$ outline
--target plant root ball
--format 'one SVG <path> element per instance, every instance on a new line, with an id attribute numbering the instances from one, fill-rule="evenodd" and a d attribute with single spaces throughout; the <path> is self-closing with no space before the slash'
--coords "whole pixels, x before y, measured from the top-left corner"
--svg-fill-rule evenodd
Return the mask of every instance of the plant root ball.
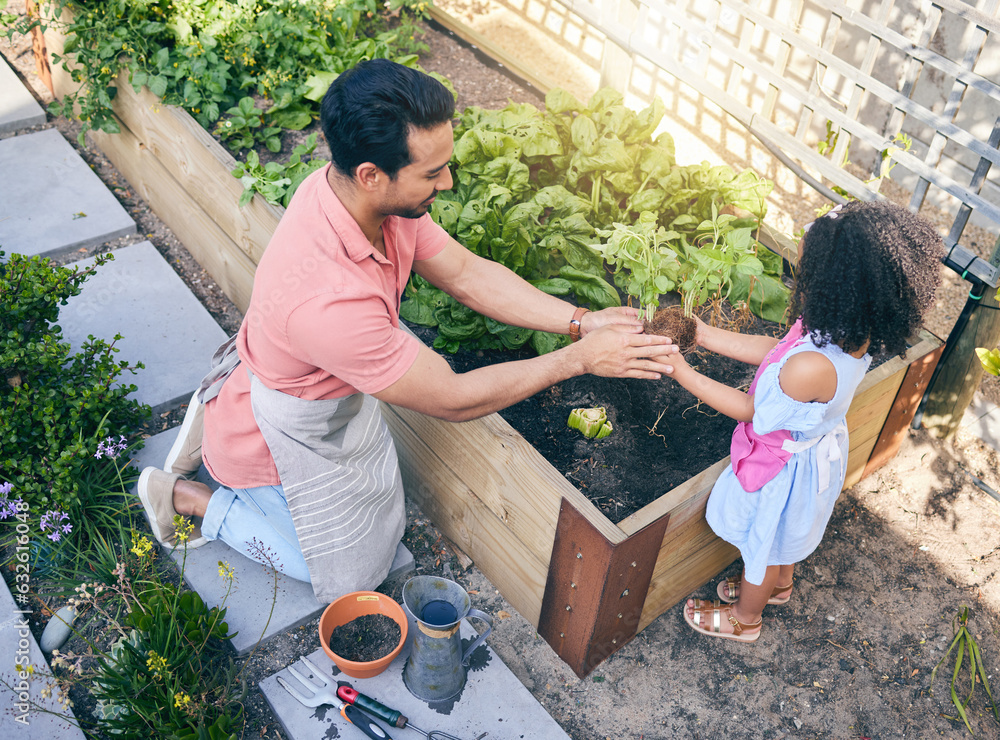
<path id="1" fill-rule="evenodd" d="M 644 329 L 646 333 L 653 333 L 668 337 L 677 344 L 682 354 L 687 355 L 695 349 L 696 323 L 693 318 L 684 316 L 682 306 L 676 305 L 657 309 L 652 320 L 644 322 Z"/>

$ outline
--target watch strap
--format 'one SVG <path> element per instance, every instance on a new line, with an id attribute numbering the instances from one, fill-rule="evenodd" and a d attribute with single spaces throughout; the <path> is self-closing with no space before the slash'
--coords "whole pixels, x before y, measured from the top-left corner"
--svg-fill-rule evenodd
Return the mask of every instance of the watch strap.
<path id="1" fill-rule="evenodd" d="M 581 338 L 581 320 L 584 314 L 588 312 L 588 309 L 579 306 L 575 311 L 569 325 L 569 334 L 571 341 L 576 342 Z"/>

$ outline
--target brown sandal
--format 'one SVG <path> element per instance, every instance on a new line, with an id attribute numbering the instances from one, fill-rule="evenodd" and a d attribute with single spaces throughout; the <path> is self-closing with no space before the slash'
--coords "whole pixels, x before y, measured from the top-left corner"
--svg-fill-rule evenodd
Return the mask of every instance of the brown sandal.
<path id="1" fill-rule="evenodd" d="M 717 593 L 721 601 L 728 603 L 733 603 L 737 601 L 739 596 L 739 590 L 741 583 L 741 578 L 737 577 L 729 577 L 724 581 L 720 581 L 717 587 Z M 767 602 L 768 605 L 782 605 L 787 603 L 790 599 L 793 583 L 783 586 L 776 586 Z M 783 593 L 783 597 L 778 595 Z"/>
<path id="2" fill-rule="evenodd" d="M 732 615 L 731 607 L 716 601 L 693 599 L 694 604 L 693 615 L 689 618 L 685 605 L 684 616 L 685 620 L 690 627 L 701 634 L 708 636 L 734 640 L 747 643 L 756 641 L 761 634 L 762 619 L 752 624 L 742 623 Z M 721 631 L 723 616 L 733 627 L 733 633 L 725 633 Z M 748 635 L 747 630 L 756 630 Z"/>

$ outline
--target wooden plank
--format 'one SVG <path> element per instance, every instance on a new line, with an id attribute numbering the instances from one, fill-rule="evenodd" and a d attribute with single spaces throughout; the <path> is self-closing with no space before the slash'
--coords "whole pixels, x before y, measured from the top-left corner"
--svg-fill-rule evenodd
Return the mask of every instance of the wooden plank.
<path id="1" fill-rule="evenodd" d="M 94 130 L 89 134 L 96 144 L 158 216 L 167 223 L 192 255 L 208 272 L 241 311 L 246 311 L 252 289 L 255 265 L 243 252 L 215 223 L 190 196 L 186 188 L 175 180 L 151 152 L 125 125 L 121 124 L 122 131 L 118 134 L 108 134 Z"/>
<path id="2" fill-rule="evenodd" d="M 911 364 L 889 412 L 882 430 L 865 467 L 862 477 L 866 477 L 885 464 L 895 456 L 908 432 L 914 415 L 929 382 L 934 369 L 944 349 L 943 342 L 940 347 Z"/>
<path id="3" fill-rule="evenodd" d="M 537 557 L 532 548 L 518 538 L 508 525 L 483 503 L 455 470 L 450 461 L 445 461 L 436 447 L 418 434 L 399 416 L 397 408 L 382 404 L 382 410 L 396 444 L 406 493 L 445 536 L 454 542 L 473 559 L 477 566 L 519 613 L 534 625 L 538 625 L 550 557 L 556 519 L 552 523 L 552 534 L 545 543 L 546 553 L 544 559 Z"/>
<path id="4" fill-rule="evenodd" d="M 255 264 L 259 261 L 284 211 L 257 196 L 244 208 L 237 205 L 244 188 L 239 180 L 230 174 L 237 162 L 215 139 L 182 108 L 165 105 L 145 87 L 136 93 L 127 81 L 127 73 L 122 73 L 116 83 L 118 90 L 113 106 L 116 114 L 159 160 L 175 179 L 182 183 L 190 195 L 212 219 L 244 252 Z"/>

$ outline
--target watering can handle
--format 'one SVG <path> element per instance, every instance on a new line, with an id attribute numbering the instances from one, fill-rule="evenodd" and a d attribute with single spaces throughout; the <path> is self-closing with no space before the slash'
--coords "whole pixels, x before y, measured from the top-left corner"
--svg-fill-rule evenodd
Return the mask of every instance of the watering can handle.
<path id="1" fill-rule="evenodd" d="M 486 631 L 479 635 L 470 645 L 465 652 L 462 659 L 462 665 L 467 667 L 470 658 L 472 654 L 485 640 L 492 631 L 493 621 L 491 616 L 481 611 L 474 609 L 469 609 L 465 617 L 468 618 L 476 618 L 482 620 L 488 624 Z"/>

